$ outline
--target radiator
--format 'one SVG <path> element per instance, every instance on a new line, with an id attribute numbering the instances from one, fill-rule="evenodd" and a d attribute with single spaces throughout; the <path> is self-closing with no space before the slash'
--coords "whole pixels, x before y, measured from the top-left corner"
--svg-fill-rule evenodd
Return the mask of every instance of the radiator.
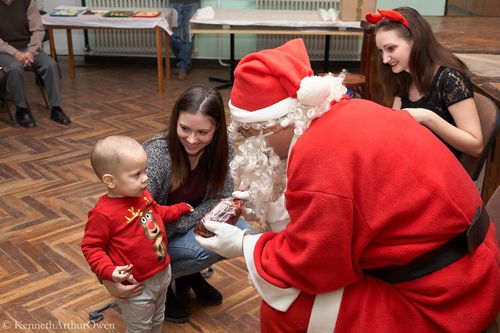
<path id="1" fill-rule="evenodd" d="M 264 35 L 257 36 L 257 47 L 260 49 L 274 48 L 295 37 L 302 37 L 308 50 L 309 57 L 314 60 L 318 60 L 323 59 L 324 53 L 324 36 Z M 339 11 L 340 0 L 256 0 L 256 9 L 263 9 L 286 10 L 317 10 L 320 8 L 326 9 L 333 8 Z M 357 36 L 331 36 L 330 45 L 330 59 L 340 61 L 359 60 L 362 39 Z M 351 0 L 343 0 L 346 1 L 353 1 Z"/>
<path id="2" fill-rule="evenodd" d="M 109 30 L 103 29 L 101 30 L 89 30 L 89 50 L 86 52 L 91 55 L 114 56 L 156 56 L 156 50 L 155 33 L 151 30 L 121 30 L 111 29 Z M 139 9 L 165 8 L 168 4 L 168 0 L 86 0 L 85 4 L 87 7 L 99 9 L 115 8 L 136 10 Z"/>
<path id="3" fill-rule="evenodd" d="M 153 31 L 147 30 L 89 30 L 89 40 L 90 48 L 87 52 L 92 55 L 155 56 L 156 52 L 155 36 Z M 274 48 L 295 37 L 303 37 L 310 57 L 313 61 L 323 59 L 324 51 L 324 37 L 320 36 L 269 35 L 257 35 L 257 49 Z M 255 0 L 257 9 L 302 10 L 312 10 L 334 8 L 338 10 L 340 0 Z M 332 36 L 330 43 L 330 58 L 338 61 L 359 60 L 361 44 L 361 38 L 354 36 Z M 166 8 L 169 0 L 85 0 L 85 6 L 95 8 L 112 8 L 135 9 Z M 223 1 L 219 0 L 216 7 L 220 7 Z"/>

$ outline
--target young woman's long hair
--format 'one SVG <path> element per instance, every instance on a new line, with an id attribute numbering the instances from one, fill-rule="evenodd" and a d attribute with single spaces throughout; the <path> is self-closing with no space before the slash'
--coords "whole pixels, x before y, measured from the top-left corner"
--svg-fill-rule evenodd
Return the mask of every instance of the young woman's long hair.
<path id="1" fill-rule="evenodd" d="M 468 69 L 464 63 L 451 52 L 442 46 L 437 40 L 429 24 L 415 9 L 408 7 L 400 7 L 393 10 L 400 13 L 405 17 L 409 24 L 409 30 L 401 23 L 384 19 L 378 22 L 375 28 L 375 33 L 382 31 L 396 30 L 401 38 L 413 43 L 409 59 L 409 73 L 405 71 L 398 73 L 393 73 L 389 65 L 383 64 L 381 54 L 379 53 L 378 69 L 385 85 L 386 91 L 393 96 L 407 96 L 412 80 L 421 94 L 428 95 L 435 72 L 436 65 L 453 68 L 462 72 L 468 73 Z"/>
<path id="2" fill-rule="evenodd" d="M 228 141 L 226 121 L 225 117 L 223 100 L 219 92 L 215 89 L 203 86 L 192 86 L 182 93 L 177 100 L 172 110 L 167 140 L 172 162 L 172 172 L 171 189 L 174 190 L 181 186 L 187 177 L 190 170 L 190 165 L 188 156 L 177 135 L 177 128 L 179 115 L 184 112 L 194 114 L 199 113 L 208 117 L 212 120 L 216 127 L 215 133 L 211 142 L 205 149 L 205 153 L 209 155 L 209 163 L 206 172 L 208 183 L 208 195 L 213 196 L 223 189 L 224 184 L 228 171 Z"/>

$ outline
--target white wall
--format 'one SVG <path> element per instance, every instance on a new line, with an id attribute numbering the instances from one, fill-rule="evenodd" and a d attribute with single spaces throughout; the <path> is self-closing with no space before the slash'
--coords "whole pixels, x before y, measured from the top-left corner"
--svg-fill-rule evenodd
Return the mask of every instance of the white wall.
<path id="1" fill-rule="evenodd" d="M 377 8 L 386 9 L 393 9 L 398 7 L 405 6 L 411 7 L 417 10 L 421 15 L 428 16 L 443 16 L 445 12 L 446 0 L 377 0 Z"/>

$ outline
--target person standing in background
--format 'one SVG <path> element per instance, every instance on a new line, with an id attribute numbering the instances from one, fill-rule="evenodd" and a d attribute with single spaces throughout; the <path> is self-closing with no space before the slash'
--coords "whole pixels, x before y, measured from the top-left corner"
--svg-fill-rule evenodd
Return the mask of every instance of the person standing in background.
<path id="1" fill-rule="evenodd" d="M 200 1 L 188 0 L 176 0 L 174 1 L 169 1 L 169 7 L 175 9 L 178 14 L 177 26 L 172 28 L 173 34 L 170 38 L 170 47 L 174 54 L 177 61 L 176 65 L 178 80 L 185 80 L 188 72 L 191 66 L 191 60 L 193 45 L 191 40 L 189 30 L 190 30 L 189 21 L 200 7 Z"/>

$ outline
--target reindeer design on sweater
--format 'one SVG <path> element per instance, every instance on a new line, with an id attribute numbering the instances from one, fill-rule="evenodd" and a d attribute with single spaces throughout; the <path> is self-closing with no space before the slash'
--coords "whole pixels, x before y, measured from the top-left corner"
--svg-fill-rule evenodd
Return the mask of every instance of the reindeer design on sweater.
<path id="1" fill-rule="evenodd" d="M 167 251 L 166 248 L 161 230 L 157 222 L 154 218 L 152 211 L 146 210 L 142 215 L 142 216 L 139 220 L 139 224 L 144 228 L 146 237 L 150 240 L 154 240 L 154 252 L 157 257 L 159 261 L 165 259 Z"/>

